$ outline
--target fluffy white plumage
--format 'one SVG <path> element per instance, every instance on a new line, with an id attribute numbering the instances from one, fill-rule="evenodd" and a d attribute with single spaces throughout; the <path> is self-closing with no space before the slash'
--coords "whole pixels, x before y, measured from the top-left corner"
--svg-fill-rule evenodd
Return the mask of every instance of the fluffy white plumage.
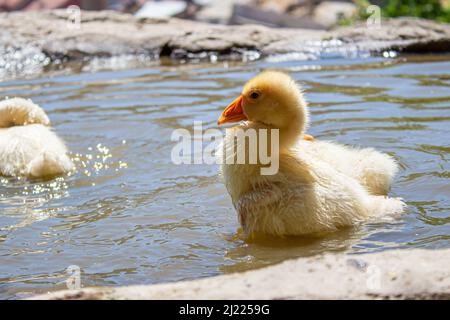
<path id="1" fill-rule="evenodd" d="M 326 141 L 307 141 L 302 139 L 308 120 L 307 107 L 299 87 L 287 74 L 270 71 L 261 74 L 250 80 L 245 86 L 241 95 L 241 107 L 229 106 L 221 116 L 219 123 L 235 122 L 241 112 L 248 120 L 230 130 L 269 129 L 279 129 L 280 138 L 279 169 L 275 175 L 260 175 L 261 164 L 223 164 L 221 170 L 226 186 L 238 215 L 241 224 L 246 235 L 268 234 L 278 236 L 301 235 L 334 231 L 342 227 L 351 226 L 371 218 L 402 213 L 406 205 L 399 199 L 386 197 L 397 168 L 395 160 L 387 155 L 370 148 L 360 149 L 353 148 Z M 233 134 L 228 134 L 224 142 L 226 157 L 235 156 L 230 149 L 235 142 Z"/>
<path id="2" fill-rule="evenodd" d="M 37 105 L 31 101 L 20 98 L 13 98 L 0 101 L 0 175 L 7 176 L 23 176 L 31 178 L 45 178 L 52 177 L 66 173 L 73 169 L 73 164 L 67 154 L 67 149 L 64 143 L 50 128 L 50 122 L 44 111 Z"/>

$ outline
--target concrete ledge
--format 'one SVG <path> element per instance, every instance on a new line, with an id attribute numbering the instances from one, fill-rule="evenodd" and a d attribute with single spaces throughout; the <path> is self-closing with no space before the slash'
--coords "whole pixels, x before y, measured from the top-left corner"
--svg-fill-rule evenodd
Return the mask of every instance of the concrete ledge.
<path id="1" fill-rule="evenodd" d="M 113 288 L 88 288 L 80 290 L 62 291 L 34 297 L 33 299 L 450 299 L 450 249 L 439 250 L 405 249 L 370 254 L 350 255 L 342 253 L 324 255 L 287 261 L 276 265 L 257 270 L 190 281 L 153 285 L 130 286 Z"/>

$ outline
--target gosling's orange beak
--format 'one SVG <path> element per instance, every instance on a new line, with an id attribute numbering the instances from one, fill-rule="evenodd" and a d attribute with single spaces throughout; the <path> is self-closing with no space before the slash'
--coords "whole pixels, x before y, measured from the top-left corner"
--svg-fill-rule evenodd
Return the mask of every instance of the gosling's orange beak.
<path id="1" fill-rule="evenodd" d="M 243 100 L 243 96 L 241 95 L 236 99 L 229 105 L 225 108 L 217 122 L 218 126 L 225 123 L 229 123 L 238 122 L 242 120 L 247 120 L 247 116 L 244 114 L 242 106 Z"/>

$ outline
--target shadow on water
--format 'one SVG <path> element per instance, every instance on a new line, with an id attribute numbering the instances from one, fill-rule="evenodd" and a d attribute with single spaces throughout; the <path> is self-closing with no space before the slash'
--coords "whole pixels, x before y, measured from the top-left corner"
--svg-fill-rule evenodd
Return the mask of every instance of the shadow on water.
<path id="1" fill-rule="evenodd" d="M 341 252 L 349 249 L 360 240 L 364 234 L 359 227 L 342 229 L 334 233 L 320 235 L 312 237 L 287 237 L 283 238 L 269 237 L 260 238 L 245 242 L 241 240 L 239 246 L 236 246 L 226 252 L 225 259 L 233 263 L 220 266 L 220 271 L 225 273 L 245 271 L 270 265 L 289 259 L 311 256 L 327 252 Z"/>

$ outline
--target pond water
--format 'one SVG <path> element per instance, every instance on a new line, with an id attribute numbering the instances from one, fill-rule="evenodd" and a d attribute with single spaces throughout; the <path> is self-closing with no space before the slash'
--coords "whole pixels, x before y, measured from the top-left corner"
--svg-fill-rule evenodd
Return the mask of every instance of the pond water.
<path id="1" fill-rule="evenodd" d="M 335 251 L 361 253 L 397 248 L 450 248 L 450 142 L 450 56 L 411 57 L 404 58 L 328 59 L 313 61 L 262 61 L 243 64 L 237 63 L 200 64 L 175 66 L 166 65 L 118 71 L 103 71 L 47 76 L 35 79 L 0 82 L 0 96 L 20 96 L 32 99 L 47 111 L 57 132 L 67 143 L 78 170 L 70 176 L 47 182 L 0 178 L 0 298 L 17 299 L 40 293 L 66 288 L 67 268 L 73 265 L 80 267 L 82 286 L 106 286 L 155 283 L 198 278 L 261 267 L 291 258 Z M 244 82 L 265 68 L 276 68 L 288 71 L 304 85 L 310 105 L 312 122 L 309 133 L 322 140 L 329 139 L 346 144 L 373 147 L 393 155 L 402 167 L 390 195 L 404 198 L 409 206 L 408 214 L 392 222 L 368 224 L 318 239 L 299 238 L 253 243 L 247 243 L 235 237 L 238 224 L 230 199 L 217 174 L 217 165 L 174 165 L 171 161 L 171 132 L 178 127 L 192 130 L 194 120 L 203 121 L 204 129 L 217 127 L 215 122 L 223 108 L 238 95 Z"/>

